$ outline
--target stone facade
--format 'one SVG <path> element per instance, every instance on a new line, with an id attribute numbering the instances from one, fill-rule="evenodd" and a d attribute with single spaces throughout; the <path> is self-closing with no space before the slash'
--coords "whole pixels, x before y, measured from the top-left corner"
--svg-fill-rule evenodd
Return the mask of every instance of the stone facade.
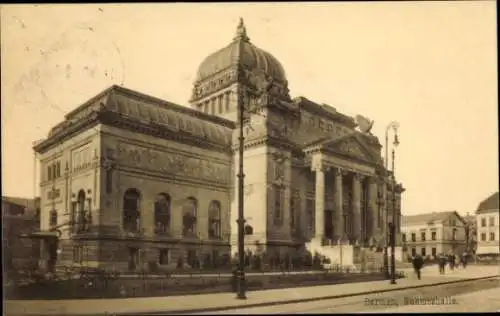
<path id="1" fill-rule="evenodd" d="M 42 221 L 41 228 L 45 230 L 61 229 L 59 262 L 125 269 L 153 261 L 169 264 L 182 260 L 191 265 L 194 259 L 209 256 L 212 260 L 235 252 L 237 243 L 239 123 L 237 119 L 238 105 L 244 107 L 244 205 L 246 224 L 254 233 L 245 236 L 245 247 L 253 251 L 265 250 L 278 257 L 302 251 L 314 240 L 320 241 L 315 251 L 321 251 L 326 244 L 346 243 L 360 246 L 379 245 L 384 242 L 388 217 L 385 208 L 393 203 L 379 203 L 395 192 L 396 222 L 399 227 L 401 193 L 405 191 L 399 183 L 393 188 L 382 164 L 380 142 L 368 131 L 357 131 L 355 120 L 330 106 L 313 102 L 303 97 L 290 99 L 283 68 L 273 56 L 250 43 L 244 25 L 240 24 L 235 38 L 229 46 L 209 56 L 200 66 L 189 107 L 180 106 L 118 86 L 111 87 L 68 114 L 65 121 L 54 128 L 48 138 L 35 145 L 41 163 Z"/>

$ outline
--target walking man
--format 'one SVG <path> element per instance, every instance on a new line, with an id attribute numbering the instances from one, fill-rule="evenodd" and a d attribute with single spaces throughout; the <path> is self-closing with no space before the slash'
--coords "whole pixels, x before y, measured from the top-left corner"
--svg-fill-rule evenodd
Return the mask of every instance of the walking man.
<path id="1" fill-rule="evenodd" d="M 440 274 L 445 274 L 446 258 L 447 257 L 443 254 L 440 254 L 438 260 L 439 270 Z"/>
<path id="2" fill-rule="evenodd" d="M 423 266 L 424 261 L 421 255 L 417 255 L 412 259 L 413 267 L 417 275 L 417 277 L 420 281 L 421 277 L 421 270 Z"/>

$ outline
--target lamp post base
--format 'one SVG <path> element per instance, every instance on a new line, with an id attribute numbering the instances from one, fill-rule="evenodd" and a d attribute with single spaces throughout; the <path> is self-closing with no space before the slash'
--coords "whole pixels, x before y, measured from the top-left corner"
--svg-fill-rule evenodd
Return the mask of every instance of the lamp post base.
<path id="1" fill-rule="evenodd" d="M 396 280 L 395 279 L 391 279 L 390 284 L 397 284 Z"/>
<path id="2" fill-rule="evenodd" d="M 236 298 L 242 300 L 248 299 L 247 298 L 245 288 L 245 276 L 243 271 L 242 270 L 238 270 L 240 271 L 237 271 L 237 277 L 236 275 L 237 281 L 237 294 Z"/>

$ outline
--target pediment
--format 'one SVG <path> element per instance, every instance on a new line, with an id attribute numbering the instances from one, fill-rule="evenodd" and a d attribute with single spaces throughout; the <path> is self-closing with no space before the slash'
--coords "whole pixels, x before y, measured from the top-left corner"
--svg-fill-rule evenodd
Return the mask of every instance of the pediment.
<path id="1" fill-rule="evenodd" d="M 366 144 L 355 135 L 349 135 L 323 145 L 323 149 L 328 151 L 355 158 L 366 162 L 376 164 L 380 162 L 380 158 L 371 153 Z"/>

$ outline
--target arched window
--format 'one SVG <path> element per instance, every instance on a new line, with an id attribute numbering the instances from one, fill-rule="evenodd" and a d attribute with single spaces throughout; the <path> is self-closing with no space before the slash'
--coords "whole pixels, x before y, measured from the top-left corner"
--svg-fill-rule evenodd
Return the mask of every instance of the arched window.
<path id="1" fill-rule="evenodd" d="M 171 199 L 169 195 L 161 193 L 157 195 L 155 202 L 155 207 L 154 211 L 155 217 L 155 234 L 164 234 L 168 233 L 170 229 L 171 215 Z"/>
<path id="2" fill-rule="evenodd" d="M 209 238 L 214 239 L 219 239 L 221 236 L 221 206 L 219 201 L 212 201 L 210 204 L 208 212 L 209 214 L 209 219 L 208 223 L 209 225 L 208 230 Z"/>
<path id="3" fill-rule="evenodd" d="M 183 207 L 183 236 L 196 236 L 197 212 L 197 200 L 192 197 L 188 197 Z"/>
<path id="4" fill-rule="evenodd" d="M 123 227 L 124 231 L 129 232 L 134 232 L 134 233 L 139 231 L 140 223 L 140 193 L 135 189 L 129 189 L 124 193 L 123 208 Z"/>

